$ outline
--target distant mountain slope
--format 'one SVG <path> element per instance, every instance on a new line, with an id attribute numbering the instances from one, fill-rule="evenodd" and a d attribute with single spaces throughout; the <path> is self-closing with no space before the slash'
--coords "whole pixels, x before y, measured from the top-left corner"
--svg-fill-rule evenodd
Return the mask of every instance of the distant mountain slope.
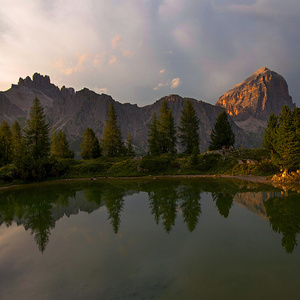
<path id="1" fill-rule="evenodd" d="M 73 88 L 62 87 L 61 89 L 51 83 L 49 77 L 35 73 L 32 78 L 28 77 L 24 79 L 20 78 L 17 85 L 13 84 L 9 90 L 0 93 L 0 121 L 7 120 L 11 125 L 16 118 L 24 127 L 34 96 L 38 97 L 44 107 L 47 117 L 52 128 L 63 129 L 70 140 L 72 148 L 78 152 L 82 136 L 86 127 L 91 127 L 101 139 L 109 106 L 113 101 L 118 117 L 118 122 L 124 138 L 130 133 L 134 144 L 139 153 L 144 153 L 148 150 L 147 145 L 148 128 L 153 112 L 159 113 L 162 101 L 166 99 L 172 110 L 176 124 L 179 125 L 181 112 L 187 98 L 183 98 L 177 95 L 170 95 L 163 98 L 150 105 L 139 107 L 135 104 L 122 104 L 114 100 L 110 95 L 98 94 L 86 88 L 76 92 Z M 206 151 L 209 144 L 211 130 L 219 113 L 226 109 L 231 117 L 230 122 L 235 133 L 237 146 L 252 147 L 258 145 L 261 141 L 256 134 L 252 135 L 253 131 L 248 130 L 250 122 L 263 128 L 269 113 L 273 111 L 276 113 L 280 111 L 283 105 L 287 104 L 293 106 L 291 98 L 288 94 L 286 82 L 279 75 L 266 68 L 262 68 L 238 85 L 223 95 L 215 106 L 195 99 L 191 99 L 200 121 L 200 134 L 201 138 L 200 147 L 201 151 Z"/>

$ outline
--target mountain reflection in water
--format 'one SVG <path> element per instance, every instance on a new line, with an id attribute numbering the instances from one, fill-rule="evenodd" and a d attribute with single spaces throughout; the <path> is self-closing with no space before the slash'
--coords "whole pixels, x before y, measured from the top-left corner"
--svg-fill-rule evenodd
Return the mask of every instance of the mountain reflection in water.
<path id="1" fill-rule="evenodd" d="M 240 205 L 261 217 L 269 220 L 271 226 L 274 231 L 282 234 L 282 245 L 288 253 L 292 253 L 297 243 L 297 236 L 300 232 L 300 197 L 297 193 L 286 196 L 281 196 L 280 191 L 266 186 L 244 184 L 230 180 L 188 179 L 174 179 L 170 180 L 149 180 L 81 182 L 74 183 L 44 184 L 38 185 L 33 188 L 25 187 L 0 192 L 0 225 L 4 224 L 8 227 L 14 223 L 21 225 L 33 235 L 40 251 L 44 252 L 51 236 L 51 231 L 55 226 L 56 221 L 65 216 L 69 217 L 85 211 L 90 214 L 101 207 L 105 207 L 114 232 L 118 233 L 121 226 L 122 212 L 125 206 L 124 197 L 142 192 L 147 192 L 149 200 L 149 208 L 156 224 L 162 224 L 166 232 L 170 233 L 175 224 L 176 218 L 179 212 L 182 216 L 187 228 L 190 232 L 194 231 L 202 214 L 201 205 L 201 194 L 210 193 L 219 214 L 225 218 L 230 217 L 230 211 L 234 204 Z"/>

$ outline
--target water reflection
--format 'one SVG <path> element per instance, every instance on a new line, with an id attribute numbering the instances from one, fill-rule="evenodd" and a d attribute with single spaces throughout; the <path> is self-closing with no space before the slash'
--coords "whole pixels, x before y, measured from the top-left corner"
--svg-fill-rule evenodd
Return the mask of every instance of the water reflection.
<path id="1" fill-rule="evenodd" d="M 300 232 L 300 201 L 299 194 L 292 194 L 288 196 L 269 198 L 265 203 L 267 213 L 271 226 L 274 231 L 282 234 L 283 236 L 281 242 L 287 253 L 292 253 L 294 249 L 297 244 L 297 236 Z"/>
<path id="2" fill-rule="evenodd" d="M 8 191 L 0 191 L 0 225 L 4 224 L 9 227 L 14 223 L 21 225 L 33 235 L 39 250 L 44 252 L 51 236 L 51 231 L 55 226 L 55 222 L 64 216 L 76 215 L 81 211 L 91 213 L 105 205 L 107 217 L 115 233 L 119 232 L 121 224 L 121 216 L 125 206 L 125 197 L 140 192 L 147 192 L 149 200 L 149 209 L 156 224 L 162 224 L 166 232 L 170 233 L 175 224 L 177 216 L 180 214 L 187 228 L 191 232 L 195 230 L 202 214 L 201 201 L 201 194 L 206 193 L 210 194 L 220 215 L 227 219 L 235 202 L 258 215 L 268 218 L 273 230 L 283 235 L 282 240 L 282 245 L 288 253 L 292 253 L 297 243 L 297 235 L 300 231 L 300 203 L 298 194 L 294 194 L 287 197 L 279 197 L 280 191 L 274 191 L 269 187 L 244 184 L 240 182 L 216 180 L 195 180 L 189 179 L 181 180 L 136 181 L 121 181 L 85 182 L 73 184 L 39 185 L 34 188 L 25 188 Z"/>
<path id="3" fill-rule="evenodd" d="M 223 192 L 219 193 L 213 192 L 212 195 L 214 201 L 216 201 L 216 205 L 220 214 L 221 215 L 225 218 L 227 218 L 229 215 L 230 208 L 232 207 L 233 203 L 234 194 L 232 193 L 225 193 Z"/>

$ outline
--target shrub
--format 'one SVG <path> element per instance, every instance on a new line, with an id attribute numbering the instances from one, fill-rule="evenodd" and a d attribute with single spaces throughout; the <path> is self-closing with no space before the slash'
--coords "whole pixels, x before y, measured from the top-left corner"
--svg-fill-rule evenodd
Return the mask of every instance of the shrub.
<path id="1" fill-rule="evenodd" d="M 145 156 L 147 157 L 143 157 L 140 162 L 140 168 L 141 168 L 150 172 L 159 172 L 167 170 L 170 165 L 170 163 L 171 159 L 168 157 L 151 157 Z"/>

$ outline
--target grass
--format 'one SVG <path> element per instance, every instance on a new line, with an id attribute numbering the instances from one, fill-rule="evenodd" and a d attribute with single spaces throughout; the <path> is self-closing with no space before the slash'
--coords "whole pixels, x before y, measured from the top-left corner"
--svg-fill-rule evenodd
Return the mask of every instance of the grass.
<path id="1" fill-rule="evenodd" d="M 138 157 L 120 157 L 116 158 L 102 157 L 91 160 L 72 160 L 64 161 L 69 167 L 67 172 L 59 178 L 79 178 L 102 177 L 134 177 L 154 175 L 216 175 L 220 174 L 229 175 L 242 175 L 247 174 L 265 176 L 277 173 L 279 170 L 271 163 L 270 156 L 264 149 L 239 149 L 233 152 L 228 152 L 223 155 L 218 152 L 211 152 L 198 155 L 196 163 L 191 156 L 182 154 L 174 155 L 167 154 L 155 157 L 150 156 Z M 11 184 L 14 180 L 14 176 L 15 168 L 12 164 L 0 168 L 0 186 Z"/>

